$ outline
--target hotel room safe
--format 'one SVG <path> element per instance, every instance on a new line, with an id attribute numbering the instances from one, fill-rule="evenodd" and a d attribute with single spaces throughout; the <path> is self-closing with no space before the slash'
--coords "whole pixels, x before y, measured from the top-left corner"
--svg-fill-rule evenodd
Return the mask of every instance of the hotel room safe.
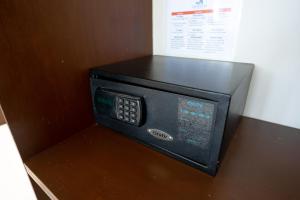
<path id="1" fill-rule="evenodd" d="M 152 148 L 192 166 L 211 175 L 215 175 L 231 138 L 238 124 L 239 119 L 243 112 L 245 105 L 254 65 L 253 64 L 229 62 L 160 56 L 148 56 L 94 68 L 90 72 L 90 82 L 94 111 L 97 123 L 111 128 Z"/>

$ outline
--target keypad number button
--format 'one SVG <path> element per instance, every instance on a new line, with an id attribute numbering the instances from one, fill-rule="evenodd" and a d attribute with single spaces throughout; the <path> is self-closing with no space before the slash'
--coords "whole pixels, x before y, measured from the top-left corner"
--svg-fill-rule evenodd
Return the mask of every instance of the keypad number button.
<path id="1" fill-rule="evenodd" d="M 123 99 L 119 98 L 118 101 L 119 104 L 123 104 L 124 100 L 123 102 Z"/>
<path id="2" fill-rule="evenodd" d="M 124 100 L 124 104 L 127 105 L 129 105 L 129 100 Z"/>
<path id="3" fill-rule="evenodd" d="M 136 102 L 132 101 L 130 102 L 130 106 L 134 107 L 138 104 Z"/>

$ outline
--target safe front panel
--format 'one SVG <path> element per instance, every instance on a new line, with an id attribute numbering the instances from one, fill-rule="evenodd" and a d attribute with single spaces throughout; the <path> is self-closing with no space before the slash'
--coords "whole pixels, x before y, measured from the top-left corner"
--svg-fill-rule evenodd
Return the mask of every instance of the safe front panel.
<path id="1" fill-rule="evenodd" d="M 221 140 L 220 134 L 216 134 L 216 126 L 223 123 L 217 123 L 218 103 L 214 100 L 195 97 L 143 87 L 108 80 L 96 79 L 91 79 L 92 93 L 95 113 L 97 122 L 104 125 L 121 132 L 126 135 L 134 138 L 143 143 L 199 168 L 205 169 L 209 171 L 216 168 L 216 163 L 215 159 L 217 156 L 211 154 L 218 154 L 218 151 L 212 151 L 212 146 L 221 142 L 215 140 Z M 138 124 L 130 122 L 131 111 L 130 102 L 135 99 L 140 104 L 138 113 L 135 112 L 135 116 L 140 115 Z M 120 119 L 120 111 L 122 111 L 122 119 Z M 123 113 L 128 111 L 129 115 Z M 125 120 L 126 115 L 128 119 Z"/>

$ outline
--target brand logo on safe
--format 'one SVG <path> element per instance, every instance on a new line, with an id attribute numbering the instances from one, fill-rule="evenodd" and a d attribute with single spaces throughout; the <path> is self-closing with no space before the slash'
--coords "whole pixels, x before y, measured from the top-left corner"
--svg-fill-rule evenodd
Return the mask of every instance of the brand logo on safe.
<path id="1" fill-rule="evenodd" d="M 173 137 L 167 133 L 163 131 L 156 129 L 148 129 L 147 131 L 153 136 L 158 139 L 166 141 L 173 141 Z"/>

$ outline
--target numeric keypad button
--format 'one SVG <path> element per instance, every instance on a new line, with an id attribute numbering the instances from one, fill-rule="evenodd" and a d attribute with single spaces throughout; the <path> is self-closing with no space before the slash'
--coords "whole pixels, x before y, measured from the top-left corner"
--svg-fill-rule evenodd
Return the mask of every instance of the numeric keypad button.
<path id="1" fill-rule="evenodd" d="M 123 104 L 124 100 L 123 102 L 123 99 L 119 98 L 118 101 L 119 104 Z"/>
<path id="2" fill-rule="evenodd" d="M 134 107 L 138 104 L 134 101 L 131 101 L 130 104 L 130 106 Z"/>
<path id="3" fill-rule="evenodd" d="M 124 104 L 127 105 L 129 105 L 129 100 L 124 100 Z"/>

